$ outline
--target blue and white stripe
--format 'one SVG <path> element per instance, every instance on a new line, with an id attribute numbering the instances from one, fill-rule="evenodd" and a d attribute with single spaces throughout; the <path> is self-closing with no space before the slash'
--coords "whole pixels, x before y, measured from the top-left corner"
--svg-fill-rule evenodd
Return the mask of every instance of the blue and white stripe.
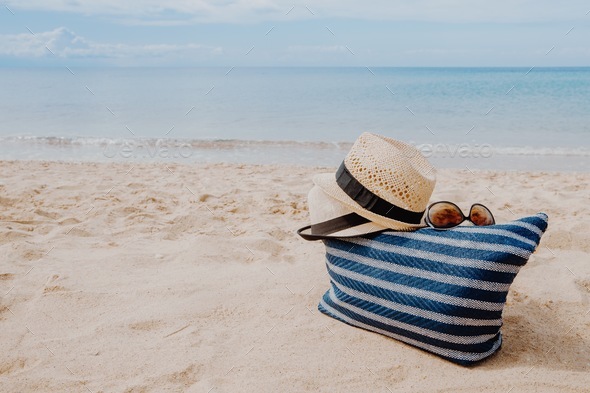
<path id="1" fill-rule="evenodd" d="M 434 353 L 459 364 L 467 365 L 483 359 L 494 353 L 501 345 L 502 312 L 509 288 L 516 275 L 536 248 L 547 226 L 547 215 L 540 213 L 510 223 L 485 227 L 464 226 L 444 231 L 426 228 L 413 232 L 386 232 L 371 236 L 325 240 L 327 259 L 326 263 L 332 286 L 323 297 L 318 307 L 321 312 L 351 325 L 383 334 Z"/>

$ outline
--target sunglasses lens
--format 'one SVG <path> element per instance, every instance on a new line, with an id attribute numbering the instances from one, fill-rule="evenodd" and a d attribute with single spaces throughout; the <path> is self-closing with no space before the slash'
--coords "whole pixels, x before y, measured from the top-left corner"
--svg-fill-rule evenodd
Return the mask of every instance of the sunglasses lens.
<path id="1" fill-rule="evenodd" d="M 455 205 L 451 203 L 443 202 L 432 204 L 428 210 L 428 219 L 434 228 L 448 228 L 456 226 L 460 224 L 464 221 L 464 216 L 460 209 Z"/>
<path id="2" fill-rule="evenodd" d="M 472 207 L 470 214 L 470 220 L 474 225 L 478 226 L 482 226 L 493 225 L 495 222 L 493 215 L 489 209 L 482 205 L 477 204 Z"/>

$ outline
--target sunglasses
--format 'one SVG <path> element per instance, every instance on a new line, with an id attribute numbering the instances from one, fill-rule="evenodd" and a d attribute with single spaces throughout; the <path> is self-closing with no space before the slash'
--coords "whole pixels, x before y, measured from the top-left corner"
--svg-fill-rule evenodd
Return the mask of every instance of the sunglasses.
<path id="1" fill-rule="evenodd" d="M 495 220 L 490 210 L 483 205 L 477 203 L 472 205 L 469 212 L 469 216 L 466 217 L 458 206 L 452 202 L 444 201 L 432 203 L 428 208 L 425 219 L 427 225 L 436 229 L 447 229 L 455 227 L 459 225 L 466 220 L 471 222 L 477 226 L 485 226 L 495 224 Z"/>

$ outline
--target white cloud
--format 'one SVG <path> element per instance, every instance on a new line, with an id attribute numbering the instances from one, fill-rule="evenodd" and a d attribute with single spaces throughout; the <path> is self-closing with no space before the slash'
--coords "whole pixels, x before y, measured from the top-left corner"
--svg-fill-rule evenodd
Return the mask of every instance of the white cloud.
<path id="1" fill-rule="evenodd" d="M 251 21 L 263 19 L 268 15 L 275 17 L 285 13 L 292 5 L 281 5 L 282 1 L 266 0 L 231 0 L 219 1 L 197 0 L 172 0 L 163 2 L 158 0 L 129 0 L 125 1 L 115 0 L 10 0 L 5 3 L 13 10 L 55 11 L 77 13 L 87 15 L 106 15 L 120 17 L 121 22 L 127 24 L 171 25 L 204 22 L 225 22 L 230 21 L 247 23 Z"/>
<path id="2" fill-rule="evenodd" d="M 290 0 L 169 0 L 164 2 L 157 0 L 8 0 L 8 6 L 17 10 L 44 10 L 70 12 L 88 15 L 109 15 L 118 17 L 122 21 L 140 24 L 170 25 L 186 23 L 211 22 L 231 22 L 244 23 L 268 20 L 286 20 L 323 17 L 337 18 L 372 19 L 399 21 L 474 22 L 509 22 L 570 21 L 583 19 L 589 7 L 585 0 L 573 0 L 566 2 L 557 2 L 549 0 L 417 0 L 410 2 L 402 0 L 375 0 L 371 2 L 360 2 L 352 0 L 318 0 L 309 4 L 309 10 L 302 4 L 294 3 Z M 285 15 L 294 5 L 295 9 Z"/>
<path id="3" fill-rule="evenodd" d="M 61 58 L 122 58 L 155 57 L 174 54 L 183 55 L 194 53 L 202 53 L 214 55 L 222 53 L 222 48 L 205 46 L 197 44 L 154 44 L 138 45 L 103 43 L 98 43 L 86 40 L 64 27 L 61 27 L 51 31 L 32 34 L 30 33 L 10 35 L 0 35 L 0 55 L 9 56 L 34 58 L 55 56 Z"/>
<path id="4" fill-rule="evenodd" d="M 588 7 L 587 1 L 579 0 L 558 3 L 551 0 L 499 0 L 495 1 L 481 0 L 419 0 L 411 1 L 395 0 L 391 1 L 383 0 L 368 2 L 356 2 L 352 0 L 321 0 L 322 7 L 332 10 L 334 16 L 398 21 L 417 21 L 463 23 L 470 23 L 491 22 L 495 23 L 518 22 L 534 22 L 583 19 Z"/>

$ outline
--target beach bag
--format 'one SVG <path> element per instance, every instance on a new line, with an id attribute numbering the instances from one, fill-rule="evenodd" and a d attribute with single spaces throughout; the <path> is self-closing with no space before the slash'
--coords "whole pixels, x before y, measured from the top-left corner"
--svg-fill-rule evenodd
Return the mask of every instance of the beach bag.
<path id="1" fill-rule="evenodd" d="M 327 269 L 330 277 L 331 286 L 320 301 L 318 308 L 322 313 L 353 326 L 382 334 L 422 349 L 462 365 L 469 365 L 491 356 L 502 344 L 502 314 L 509 288 L 516 275 L 535 250 L 547 226 L 547 216 L 543 213 L 506 223 L 482 227 L 474 226 L 461 226 L 446 230 L 425 228 L 412 232 L 383 232 L 376 235 L 325 240 Z"/>

